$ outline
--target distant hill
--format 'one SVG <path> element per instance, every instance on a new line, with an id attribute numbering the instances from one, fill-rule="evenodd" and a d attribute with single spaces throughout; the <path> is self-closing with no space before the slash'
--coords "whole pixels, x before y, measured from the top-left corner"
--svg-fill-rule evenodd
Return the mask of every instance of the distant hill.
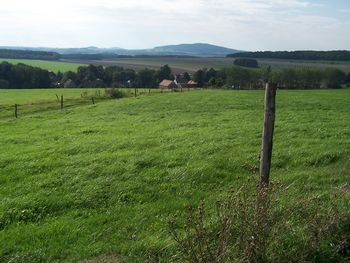
<path id="1" fill-rule="evenodd" d="M 4 47 L 0 47 L 0 49 L 20 50 L 25 51 L 34 51 L 49 52 L 53 52 L 58 53 L 62 55 L 71 54 L 87 54 L 91 55 L 102 54 L 117 54 L 119 50 L 120 51 L 124 50 L 120 48 L 101 48 L 90 46 L 92 47 L 72 48 L 58 48 L 38 47 L 12 47 L 6 46 Z"/>
<path id="2" fill-rule="evenodd" d="M 143 56 L 141 55 L 150 56 L 185 56 L 208 57 L 224 57 L 229 54 L 233 54 L 241 51 L 224 47 L 209 44 L 201 43 L 196 43 L 194 44 L 183 44 L 177 45 L 161 46 L 149 49 L 124 49 L 116 47 L 112 48 L 85 47 L 81 48 L 65 48 L 29 47 L 0 47 L 0 49 L 3 49 L 31 51 L 54 52 L 63 55 L 74 55 L 79 54 L 86 55 L 99 55 L 103 54 L 105 58 L 108 53 L 112 57 L 116 57 L 112 55 L 129 56 Z"/>
<path id="3" fill-rule="evenodd" d="M 333 51 L 274 51 L 276 52 L 269 51 L 249 52 L 245 52 L 230 54 L 226 57 L 239 58 L 256 58 L 277 59 L 281 59 L 304 60 L 313 60 L 336 61 L 350 61 L 350 51 L 342 50 L 337 50 Z"/>

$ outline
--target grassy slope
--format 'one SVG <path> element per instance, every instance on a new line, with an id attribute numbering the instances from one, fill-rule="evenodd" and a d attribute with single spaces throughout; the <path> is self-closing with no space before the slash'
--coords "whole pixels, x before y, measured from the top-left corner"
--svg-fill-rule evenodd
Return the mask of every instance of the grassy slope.
<path id="1" fill-rule="evenodd" d="M 73 108 L 63 111 L 53 110 L 27 116 L 16 120 L 0 117 L 1 148 L 0 157 L 0 217 L 2 228 L 0 232 L 0 262 L 17 256 L 27 261 L 58 260 L 70 262 L 103 254 L 117 254 L 131 259 L 151 251 L 167 257 L 168 250 L 157 251 L 170 243 L 166 228 L 167 217 L 189 204 L 197 203 L 202 197 L 213 201 L 217 195 L 232 185 L 238 187 L 237 177 L 258 179 L 253 167 L 258 165 L 262 122 L 263 91 L 199 91 L 194 92 L 163 94 L 103 102 L 96 105 Z M 339 192 L 340 187 L 349 187 L 350 169 L 349 163 L 350 133 L 348 126 L 350 118 L 349 90 L 324 91 L 279 91 L 272 177 L 287 184 L 293 183 L 294 199 L 287 202 L 296 203 L 304 196 L 313 196 Z M 346 209 L 349 199 L 342 200 Z"/>
<path id="2" fill-rule="evenodd" d="M 62 71 L 60 72 L 72 71 L 76 71 L 78 67 L 83 65 L 83 64 L 54 61 L 35 60 L 15 59 L 6 59 L 0 58 L 0 63 L 4 61 L 6 61 L 10 63 L 15 64 L 21 63 L 40 68 L 55 72 Z"/>

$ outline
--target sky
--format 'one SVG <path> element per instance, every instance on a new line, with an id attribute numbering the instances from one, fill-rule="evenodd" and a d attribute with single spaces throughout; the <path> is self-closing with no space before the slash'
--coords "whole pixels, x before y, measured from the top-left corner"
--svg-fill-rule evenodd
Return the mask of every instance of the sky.
<path id="1" fill-rule="evenodd" d="M 350 0 L 190 0 L 61 0 L 57 1 L 43 0 L 0 0 L 0 46 L 61 47 L 84 47 L 88 46 L 109 47 L 118 47 L 130 49 L 140 49 L 171 44 L 190 43 L 209 43 L 241 50 L 253 51 L 262 50 L 334 50 L 345 49 L 350 50 Z"/>

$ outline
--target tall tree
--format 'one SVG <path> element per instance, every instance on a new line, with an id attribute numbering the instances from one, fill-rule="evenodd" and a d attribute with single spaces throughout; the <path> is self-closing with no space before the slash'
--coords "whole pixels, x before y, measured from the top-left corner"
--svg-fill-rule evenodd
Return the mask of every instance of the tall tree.
<path id="1" fill-rule="evenodd" d="M 165 79 L 171 79 L 173 78 L 172 73 L 172 71 L 170 67 L 168 66 L 170 65 L 166 65 L 162 66 L 158 71 L 157 74 L 157 78 L 159 82 Z"/>

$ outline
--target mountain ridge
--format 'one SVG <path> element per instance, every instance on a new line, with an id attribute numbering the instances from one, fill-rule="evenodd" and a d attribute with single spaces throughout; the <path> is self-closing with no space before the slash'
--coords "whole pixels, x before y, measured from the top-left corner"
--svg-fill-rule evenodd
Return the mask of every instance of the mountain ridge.
<path id="1" fill-rule="evenodd" d="M 39 47 L 22 47 L 18 46 L 14 47 L 8 46 L 0 46 L 0 49 L 4 49 L 34 51 L 56 52 L 62 55 L 73 54 L 86 54 L 90 55 L 95 54 L 105 54 L 128 55 L 132 56 L 136 55 L 173 56 L 187 56 L 210 57 L 224 57 L 227 55 L 241 52 L 241 51 L 234 49 L 224 47 L 205 43 L 195 43 L 191 44 L 184 44 L 172 45 L 158 46 L 153 48 L 147 49 L 125 49 L 117 47 L 109 48 L 101 48 L 93 46 L 77 48 L 61 48 Z"/>

